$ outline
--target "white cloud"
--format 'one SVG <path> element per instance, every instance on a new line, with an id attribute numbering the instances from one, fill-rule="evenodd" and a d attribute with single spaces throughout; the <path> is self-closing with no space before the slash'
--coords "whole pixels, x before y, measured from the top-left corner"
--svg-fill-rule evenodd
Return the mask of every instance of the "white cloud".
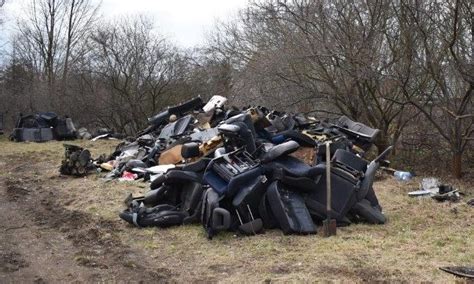
<path id="1" fill-rule="evenodd" d="M 169 37 L 172 41 L 182 47 L 192 47 L 204 43 L 205 33 L 212 29 L 216 19 L 225 20 L 235 15 L 238 10 L 245 7 L 248 0 L 132 0 L 102 0 L 101 14 L 106 18 L 118 17 L 122 15 L 133 14 L 145 14 L 154 18 L 158 31 L 162 34 Z M 3 37 L 12 32 L 16 17 L 17 18 L 22 16 L 22 5 L 30 0 L 7 0 L 5 10 L 9 24 L 4 28 Z"/>
<path id="2" fill-rule="evenodd" d="M 216 19 L 225 19 L 231 17 L 236 14 L 239 9 L 243 8 L 247 4 L 247 0 L 233 0 L 229 1 L 219 0 L 136 0 L 132 1 L 126 0 L 103 0 L 102 5 L 102 10 L 105 16 L 111 17 L 126 14 L 130 14 L 143 13 L 152 16 L 155 20 L 158 30 L 165 35 L 170 36 L 179 45 L 185 47 L 191 47 L 203 43 L 205 32 L 211 30 Z"/>

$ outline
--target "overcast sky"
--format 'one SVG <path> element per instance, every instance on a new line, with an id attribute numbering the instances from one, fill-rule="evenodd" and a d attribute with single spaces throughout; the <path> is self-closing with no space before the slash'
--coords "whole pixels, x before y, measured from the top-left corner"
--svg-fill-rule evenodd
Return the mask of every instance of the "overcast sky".
<path id="1" fill-rule="evenodd" d="M 192 47 L 203 43 L 206 32 L 211 30 L 216 19 L 224 20 L 234 16 L 240 8 L 244 8 L 248 0 L 102 0 L 101 13 L 106 18 L 129 14 L 134 14 L 143 13 L 150 16 L 154 19 L 159 32 L 171 38 L 171 40 L 181 47 Z M 16 17 L 21 14 L 22 3 L 30 0 L 7 0 L 5 7 L 6 16 L 9 23 L 3 36 L 10 33 Z"/>

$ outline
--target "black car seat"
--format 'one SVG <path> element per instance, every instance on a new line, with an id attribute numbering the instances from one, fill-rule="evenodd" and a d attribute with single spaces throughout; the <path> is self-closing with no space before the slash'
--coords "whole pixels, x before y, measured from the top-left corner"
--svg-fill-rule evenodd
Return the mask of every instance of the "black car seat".
<path id="1" fill-rule="evenodd" d="M 306 206 L 304 198 L 298 193 L 288 189 L 288 186 L 284 185 L 280 181 L 276 180 L 271 183 L 266 194 L 274 217 L 279 227 L 286 234 L 311 234 L 316 233 L 316 227 Z"/>
<path id="2" fill-rule="evenodd" d="M 152 189 L 144 197 L 140 206 L 150 210 L 145 210 L 132 206 L 120 214 L 120 217 L 129 222 L 132 220 L 135 225 L 142 225 L 146 222 L 146 226 L 150 226 L 154 225 L 163 227 L 198 221 L 202 203 L 203 190 L 200 177 L 196 173 L 179 170 L 172 170 L 165 174 L 158 177 L 152 184 Z"/>
<path id="3" fill-rule="evenodd" d="M 377 197 L 373 188 L 373 184 L 375 177 L 376 171 L 380 166 L 380 162 L 392 151 L 392 145 L 379 155 L 379 156 L 369 163 L 365 172 L 364 177 L 362 181 L 360 190 L 358 194 L 358 202 L 355 204 L 350 213 L 358 220 L 365 221 L 369 223 L 376 224 L 384 224 L 386 221 L 386 219 L 382 212 L 382 209 L 380 205 Z"/>

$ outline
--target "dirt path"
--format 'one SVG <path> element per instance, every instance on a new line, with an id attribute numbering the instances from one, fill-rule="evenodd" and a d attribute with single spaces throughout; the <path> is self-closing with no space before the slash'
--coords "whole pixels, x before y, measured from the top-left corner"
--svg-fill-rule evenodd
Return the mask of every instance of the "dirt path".
<path id="1" fill-rule="evenodd" d="M 171 275 L 170 271 L 150 269 L 150 260 L 143 252 L 135 251 L 121 242 L 117 234 L 122 230 L 115 221 L 104 220 L 99 217 L 67 209 L 61 202 L 60 191 L 49 183 L 47 187 L 41 178 L 32 178 L 29 172 L 31 165 L 24 165 L 13 172 L 9 177 L 0 177 L 0 248 L 0 282 L 33 282 L 37 283 L 62 282 L 101 282 L 105 281 L 146 282 L 169 282 Z"/>

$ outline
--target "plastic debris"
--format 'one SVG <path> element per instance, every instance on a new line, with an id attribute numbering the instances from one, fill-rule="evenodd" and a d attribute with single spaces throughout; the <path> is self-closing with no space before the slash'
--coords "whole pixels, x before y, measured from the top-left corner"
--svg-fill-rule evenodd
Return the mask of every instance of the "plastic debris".
<path id="1" fill-rule="evenodd" d="M 413 176 L 410 172 L 404 171 L 395 171 L 394 176 L 398 181 L 407 181 L 411 180 Z"/>
<path id="2" fill-rule="evenodd" d="M 409 196 L 414 197 L 427 196 L 441 202 L 444 201 L 458 202 L 460 198 L 460 194 L 456 188 L 455 190 L 452 186 L 443 184 L 437 178 L 432 177 L 428 178 L 424 178 L 420 184 L 420 190 L 413 191 L 408 193 Z"/>
<path id="3" fill-rule="evenodd" d="M 138 175 L 131 172 L 125 171 L 124 171 L 121 178 L 119 178 L 119 181 L 132 181 L 138 178 Z"/>

